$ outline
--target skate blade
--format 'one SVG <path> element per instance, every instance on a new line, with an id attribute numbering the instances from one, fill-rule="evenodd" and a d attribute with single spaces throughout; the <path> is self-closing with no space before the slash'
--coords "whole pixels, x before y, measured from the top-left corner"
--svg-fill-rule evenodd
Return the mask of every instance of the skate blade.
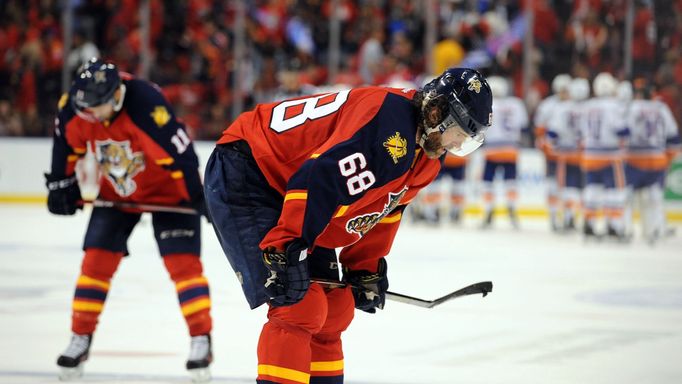
<path id="1" fill-rule="evenodd" d="M 60 371 L 59 378 L 60 381 L 72 381 L 81 378 L 83 374 L 83 368 L 82 364 L 74 368 L 68 367 L 60 367 Z"/>
<path id="2" fill-rule="evenodd" d="M 197 384 L 202 383 L 207 383 L 211 381 L 211 375 L 210 370 L 207 366 L 206 368 L 202 368 L 192 369 L 188 370 L 192 382 Z"/>

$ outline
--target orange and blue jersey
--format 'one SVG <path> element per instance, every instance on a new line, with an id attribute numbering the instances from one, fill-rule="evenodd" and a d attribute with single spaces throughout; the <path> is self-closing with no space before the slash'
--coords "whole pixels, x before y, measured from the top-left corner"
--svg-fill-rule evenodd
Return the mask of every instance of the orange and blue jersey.
<path id="1" fill-rule="evenodd" d="M 272 246 L 281 249 L 294 240 L 302 241 L 310 250 L 316 247 L 342 248 L 339 261 L 350 268 L 375 271 L 378 259 L 388 254 L 402 216 L 403 206 L 435 178 L 440 169 L 440 161 L 428 159 L 416 142 L 418 110 L 413 104 L 414 91 L 377 87 L 367 87 L 262 105 L 244 114 L 224 131 L 218 145 L 241 140 L 246 141 L 259 168 L 272 188 L 282 195 L 284 201 L 279 221 L 260 242 L 261 249 Z"/>
<path id="2" fill-rule="evenodd" d="M 184 125 L 175 115 L 172 109 L 158 88 L 153 84 L 122 73 L 122 82 L 125 87 L 123 106 L 110 120 L 102 122 L 90 122 L 76 114 L 65 93 L 60 100 L 53 145 L 51 174 L 69 176 L 75 172 L 75 164 L 91 150 L 100 168 L 99 196 L 106 200 L 153 204 L 171 205 L 191 200 L 202 193 L 197 157 Z"/>

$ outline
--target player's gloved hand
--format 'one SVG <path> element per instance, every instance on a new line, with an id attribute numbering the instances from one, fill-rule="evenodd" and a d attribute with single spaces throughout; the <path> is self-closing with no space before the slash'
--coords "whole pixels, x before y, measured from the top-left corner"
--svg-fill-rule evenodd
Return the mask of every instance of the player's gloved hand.
<path id="1" fill-rule="evenodd" d="M 355 300 L 355 307 L 369 313 L 376 313 L 376 308 L 383 309 L 385 303 L 386 291 L 388 290 L 389 284 L 387 277 L 387 263 L 385 258 L 379 258 L 377 273 L 373 273 L 365 270 L 344 270 L 344 280 L 351 285 L 352 292 Z"/>
<path id="2" fill-rule="evenodd" d="M 50 174 L 45 174 L 46 181 L 46 185 L 48 189 L 48 199 L 47 201 L 48 209 L 51 213 L 59 215 L 73 215 L 77 209 L 83 209 L 78 203 L 82 198 L 76 175 L 68 176 L 54 176 Z"/>
<path id="3" fill-rule="evenodd" d="M 271 247 L 263 250 L 263 262 L 268 269 L 270 274 L 265 283 L 265 289 L 270 298 L 270 304 L 274 306 L 285 306 L 292 305 L 303 299 L 310 285 L 310 278 L 308 270 L 307 249 L 302 248 L 297 242 L 292 242 L 288 246 L 286 251 L 279 251 Z"/>

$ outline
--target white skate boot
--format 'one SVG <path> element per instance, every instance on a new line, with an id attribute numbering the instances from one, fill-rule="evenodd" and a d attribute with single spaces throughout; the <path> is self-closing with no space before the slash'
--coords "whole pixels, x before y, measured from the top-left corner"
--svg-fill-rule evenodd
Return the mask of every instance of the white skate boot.
<path id="1" fill-rule="evenodd" d="M 68 381 L 80 378 L 83 373 L 83 363 L 89 358 L 89 351 L 92 340 L 92 335 L 81 335 L 73 334 L 69 345 L 65 351 L 58 358 L 57 363 L 60 368 L 59 380 L 64 381 Z"/>
<path id="2" fill-rule="evenodd" d="M 211 339 L 210 335 L 193 336 L 191 340 L 190 354 L 186 363 L 186 367 L 189 372 L 193 383 L 206 383 L 211 380 L 211 376 L 209 366 L 213 360 Z"/>

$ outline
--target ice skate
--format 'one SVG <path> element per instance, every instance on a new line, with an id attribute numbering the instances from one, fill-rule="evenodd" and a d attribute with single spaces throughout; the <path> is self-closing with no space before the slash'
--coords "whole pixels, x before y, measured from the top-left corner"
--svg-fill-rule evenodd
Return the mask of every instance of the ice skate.
<path id="1" fill-rule="evenodd" d="M 589 223 L 585 222 L 583 229 L 584 240 L 587 242 L 588 241 L 600 241 L 601 239 L 601 235 L 596 233 L 594 230 L 593 226 Z"/>
<path id="2" fill-rule="evenodd" d="M 615 242 L 622 243 L 629 243 L 631 239 L 631 236 L 623 231 L 619 231 L 609 225 L 607 229 L 607 234 L 608 238 L 614 240 Z"/>
<path id="3" fill-rule="evenodd" d="M 451 223 L 457 225 L 461 224 L 461 211 L 457 209 L 454 209 L 450 211 L 450 219 Z"/>
<path id="4" fill-rule="evenodd" d="M 518 216 L 516 210 L 512 207 L 508 207 L 508 212 L 510 220 L 512 227 L 516 230 L 520 229 L 520 226 Z"/>
<path id="5" fill-rule="evenodd" d="M 92 339 L 92 335 L 81 335 L 73 334 L 70 343 L 66 350 L 60 355 L 57 361 L 57 364 L 60 368 L 59 380 L 63 381 L 68 381 L 80 378 L 83 373 L 83 363 L 89 358 L 89 351 Z"/>
<path id="6" fill-rule="evenodd" d="M 485 218 L 482 224 L 481 225 L 481 229 L 487 229 L 491 228 L 492 224 L 493 216 L 493 212 L 491 211 L 486 213 Z"/>
<path id="7" fill-rule="evenodd" d="M 193 336 L 191 340 L 190 354 L 186 363 L 186 367 L 191 377 L 192 383 L 208 383 L 211 379 L 211 375 L 209 367 L 213 359 L 211 339 L 210 335 Z"/>

